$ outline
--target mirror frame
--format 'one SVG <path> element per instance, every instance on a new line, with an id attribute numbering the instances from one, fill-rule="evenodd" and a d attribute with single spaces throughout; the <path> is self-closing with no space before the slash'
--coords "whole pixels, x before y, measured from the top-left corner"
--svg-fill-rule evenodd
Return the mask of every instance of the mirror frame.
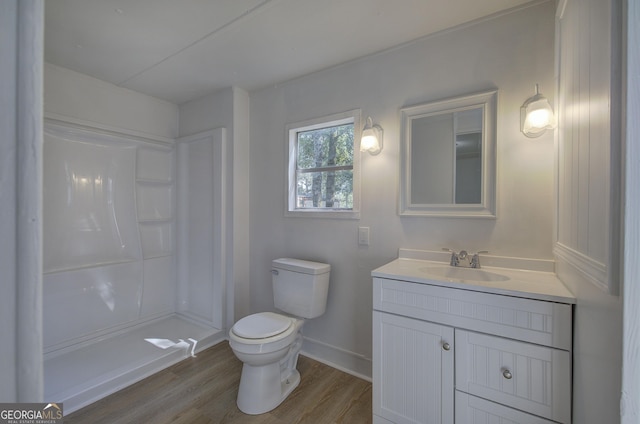
<path id="1" fill-rule="evenodd" d="M 497 99 L 498 89 L 484 92 L 452 98 L 401 108 L 401 167 L 401 184 L 399 200 L 399 215 L 406 216 L 457 217 L 466 217 L 496 219 L 496 168 L 497 164 L 496 154 Z M 425 204 L 411 202 L 411 129 L 413 120 L 420 118 L 470 109 L 483 108 L 482 163 L 481 203 L 475 204 Z"/>

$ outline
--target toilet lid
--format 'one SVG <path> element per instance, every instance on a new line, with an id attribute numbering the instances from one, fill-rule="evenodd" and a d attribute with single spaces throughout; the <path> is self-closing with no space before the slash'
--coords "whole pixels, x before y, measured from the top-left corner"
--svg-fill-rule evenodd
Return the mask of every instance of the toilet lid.
<path id="1" fill-rule="evenodd" d="M 285 331 L 292 325 L 292 321 L 285 316 L 270 312 L 264 312 L 247 316 L 241 319 L 233 326 L 232 331 L 238 336 L 244 338 L 253 339 L 268 338 L 279 334 Z"/>

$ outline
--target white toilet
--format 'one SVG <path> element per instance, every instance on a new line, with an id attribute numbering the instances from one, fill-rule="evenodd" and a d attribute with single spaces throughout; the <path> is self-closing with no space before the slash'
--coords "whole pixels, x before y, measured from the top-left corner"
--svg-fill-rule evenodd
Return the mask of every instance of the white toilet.
<path id="1" fill-rule="evenodd" d="M 229 332 L 229 343 L 236 356 L 244 363 L 242 371 L 237 401 L 240 410 L 248 414 L 262 414 L 275 408 L 296 388 L 300 381 L 300 374 L 296 369 L 299 352 L 303 343 L 302 330 L 305 319 L 321 316 L 325 312 L 329 281 L 330 265 L 322 263 L 286 258 L 273 260 L 272 267 L 272 278 L 275 308 L 291 315 L 266 312 L 250 315 L 239 320 Z"/>

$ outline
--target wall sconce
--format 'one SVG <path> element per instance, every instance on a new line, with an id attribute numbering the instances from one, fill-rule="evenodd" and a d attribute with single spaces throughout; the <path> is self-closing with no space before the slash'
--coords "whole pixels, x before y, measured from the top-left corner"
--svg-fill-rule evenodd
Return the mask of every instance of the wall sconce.
<path id="1" fill-rule="evenodd" d="M 363 129 L 360 147 L 360 152 L 367 151 L 372 155 L 376 155 L 380 153 L 382 149 L 383 135 L 383 128 L 376 124 L 374 125 L 371 117 L 367 117 L 367 123 Z"/>
<path id="2" fill-rule="evenodd" d="M 556 122 L 554 112 L 547 98 L 540 94 L 537 82 L 535 85 L 535 95 L 525 101 L 521 108 L 521 130 L 524 135 L 531 138 L 535 138 L 541 136 L 546 130 L 555 128 Z"/>

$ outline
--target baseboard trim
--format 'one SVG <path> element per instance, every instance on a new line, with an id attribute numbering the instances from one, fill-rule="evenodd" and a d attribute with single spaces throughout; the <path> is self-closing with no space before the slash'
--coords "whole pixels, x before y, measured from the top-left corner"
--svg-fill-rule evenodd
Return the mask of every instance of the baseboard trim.
<path id="1" fill-rule="evenodd" d="M 305 336 L 301 354 L 312 359 L 369 382 L 372 382 L 372 362 L 371 358 L 367 358 L 363 355 L 343 349 L 337 347 Z"/>

